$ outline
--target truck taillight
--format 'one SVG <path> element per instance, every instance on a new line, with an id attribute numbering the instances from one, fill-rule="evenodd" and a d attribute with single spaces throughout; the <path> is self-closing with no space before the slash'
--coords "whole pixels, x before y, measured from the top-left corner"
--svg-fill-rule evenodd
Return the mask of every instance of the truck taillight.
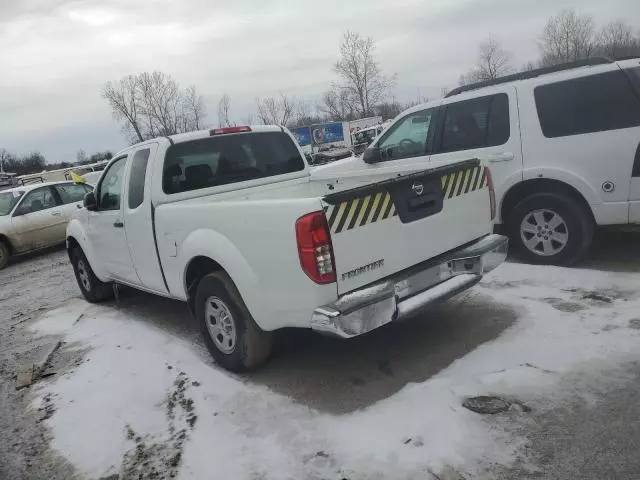
<path id="1" fill-rule="evenodd" d="M 325 215 L 323 211 L 317 211 L 304 216 L 298 219 L 296 223 L 296 235 L 300 261 L 303 271 L 315 282 L 319 284 L 325 284 L 335 282 L 336 278 L 330 232 Z"/>
<path id="2" fill-rule="evenodd" d="M 496 215 L 496 206 L 495 191 L 491 173 L 490 169 L 487 167 L 485 167 L 486 176 L 488 189 L 489 189 L 490 201 L 490 210 L 491 220 L 494 220 Z"/>

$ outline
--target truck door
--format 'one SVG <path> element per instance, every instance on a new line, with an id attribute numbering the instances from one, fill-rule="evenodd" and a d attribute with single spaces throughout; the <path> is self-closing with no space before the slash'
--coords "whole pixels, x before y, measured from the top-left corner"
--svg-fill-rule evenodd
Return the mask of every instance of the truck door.
<path id="1" fill-rule="evenodd" d="M 156 248 L 151 199 L 151 192 L 148 186 L 151 182 L 152 169 L 147 167 L 154 157 L 158 148 L 158 143 L 150 143 L 132 152 L 132 159 L 125 188 L 126 192 L 124 206 L 124 227 L 130 254 L 139 278 L 145 287 L 162 293 L 168 293 L 160 267 Z"/>
<path id="2" fill-rule="evenodd" d="M 89 212 L 88 232 L 89 240 L 95 248 L 95 254 L 102 262 L 105 269 L 114 280 L 135 285 L 140 283 L 129 252 L 124 226 L 123 207 L 123 197 L 125 169 L 127 162 L 126 155 L 115 160 L 108 168 L 96 188 L 97 210 Z"/>

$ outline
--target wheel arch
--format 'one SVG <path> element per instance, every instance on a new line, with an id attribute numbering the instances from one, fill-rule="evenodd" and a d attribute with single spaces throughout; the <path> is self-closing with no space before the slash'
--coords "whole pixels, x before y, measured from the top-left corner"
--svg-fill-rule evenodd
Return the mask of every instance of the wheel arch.
<path id="1" fill-rule="evenodd" d="M 503 197 L 500 210 L 501 214 L 500 219 L 503 224 L 508 223 L 509 218 L 515 206 L 522 200 L 528 196 L 538 193 L 554 193 L 567 195 L 574 199 L 584 206 L 591 216 L 592 220 L 595 220 L 593 212 L 589 203 L 580 191 L 571 185 L 560 180 L 545 178 L 535 178 L 520 182 L 511 187 Z"/>
<path id="2" fill-rule="evenodd" d="M 195 312 L 195 307 L 194 303 L 197 286 L 203 277 L 211 273 L 223 271 L 228 274 L 221 264 L 207 256 L 203 255 L 198 255 L 190 260 L 186 267 L 184 275 L 184 287 L 187 298 L 187 303 L 190 311 L 194 316 Z"/>
<path id="3" fill-rule="evenodd" d="M 12 243 L 8 236 L 4 235 L 5 234 L 0 234 L 0 242 L 3 242 L 8 247 L 10 255 L 13 255 L 15 251 L 15 248 Z"/>

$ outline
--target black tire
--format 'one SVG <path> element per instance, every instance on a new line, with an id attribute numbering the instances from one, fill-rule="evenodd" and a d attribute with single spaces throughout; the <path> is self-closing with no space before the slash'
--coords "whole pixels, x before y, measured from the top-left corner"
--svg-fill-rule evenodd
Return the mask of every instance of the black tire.
<path id="1" fill-rule="evenodd" d="M 11 253 L 9 246 L 4 242 L 0 240 L 0 270 L 1 270 L 6 267 L 7 263 L 8 264 Z"/>
<path id="2" fill-rule="evenodd" d="M 261 364 L 269 357 L 272 347 L 272 333 L 264 331 L 256 324 L 243 301 L 235 285 L 229 276 L 223 272 L 215 272 L 202 278 L 197 287 L 195 303 L 195 312 L 206 346 L 217 363 L 227 370 L 234 372 L 244 372 L 255 368 Z M 229 313 L 224 316 L 223 322 L 231 322 L 233 326 L 233 336 L 228 331 L 224 334 L 234 338 L 233 343 L 229 343 L 227 337 L 220 333 L 215 336 L 216 325 L 225 326 L 212 313 L 216 312 Z M 223 352 L 222 348 L 228 349 Z"/>
<path id="3" fill-rule="evenodd" d="M 579 201 L 570 196 L 558 193 L 545 192 L 531 195 L 520 201 L 514 208 L 509 218 L 508 229 L 511 243 L 519 252 L 525 260 L 531 263 L 557 265 L 570 265 L 582 259 L 588 251 L 593 239 L 594 229 L 594 222 L 590 211 Z M 531 230 L 538 228 L 534 213 L 544 211 L 542 218 L 546 221 L 552 218 L 552 214 L 558 215 L 563 223 L 553 231 L 550 224 L 542 225 L 542 230 L 536 234 L 521 231 L 521 227 L 526 218 L 527 227 L 531 226 Z M 543 255 L 544 246 L 542 242 L 557 237 L 557 233 L 569 235 L 563 247 L 560 242 L 553 241 L 551 251 L 558 249 L 555 253 Z M 539 238 L 539 243 L 533 246 L 533 250 L 525 244 L 525 238 L 531 246 Z"/>
<path id="4" fill-rule="evenodd" d="M 113 296 L 113 289 L 112 284 L 100 281 L 95 275 L 84 253 L 80 247 L 75 247 L 71 253 L 71 260 L 78 285 L 85 299 L 91 303 L 98 303 L 110 300 Z"/>

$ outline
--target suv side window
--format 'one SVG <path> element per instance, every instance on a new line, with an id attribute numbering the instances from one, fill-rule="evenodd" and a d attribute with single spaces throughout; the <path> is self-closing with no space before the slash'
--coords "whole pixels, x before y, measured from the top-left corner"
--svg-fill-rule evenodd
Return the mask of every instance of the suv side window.
<path id="1" fill-rule="evenodd" d="M 129 209 L 134 209 L 141 205 L 144 199 L 145 180 L 150 151 L 149 147 L 136 152 L 133 157 L 132 162 L 128 188 L 128 205 Z"/>
<path id="2" fill-rule="evenodd" d="M 534 93 L 540 124 L 545 137 L 552 138 L 628 128 L 640 125 L 640 102 L 635 94 L 629 81 L 622 71 L 618 70 L 601 74 L 587 76 L 536 87 Z"/>
<path id="3" fill-rule="evenodd" d="M 114 162 L 105 173 L 97 189 L 98 194 L 97 198 L 99 210 L 119 210 L 123 188 L 123 174 L 126 163 L 126 157 L 122 157 Z"/>
<path id="4" fill-rule="evenodd" d="M 447 105 L 445 114 L 441 140 L 436 153 L 452 152 L 501 145 L 507 142 L 510 136 L 509 99 L 505 93 L 481 97 L 454 103 Z"/>
<path id="5" fill-rule="evenodd" d="M 378 143 L 383 161 L 395 160 L 405 158 L 420 156 L 427 154 L 427 146 L 428 135 L 435 109 L 426 109 L 407 115 L 394 125 L 390 131 L 386 133 L 384 138 Z"/>

